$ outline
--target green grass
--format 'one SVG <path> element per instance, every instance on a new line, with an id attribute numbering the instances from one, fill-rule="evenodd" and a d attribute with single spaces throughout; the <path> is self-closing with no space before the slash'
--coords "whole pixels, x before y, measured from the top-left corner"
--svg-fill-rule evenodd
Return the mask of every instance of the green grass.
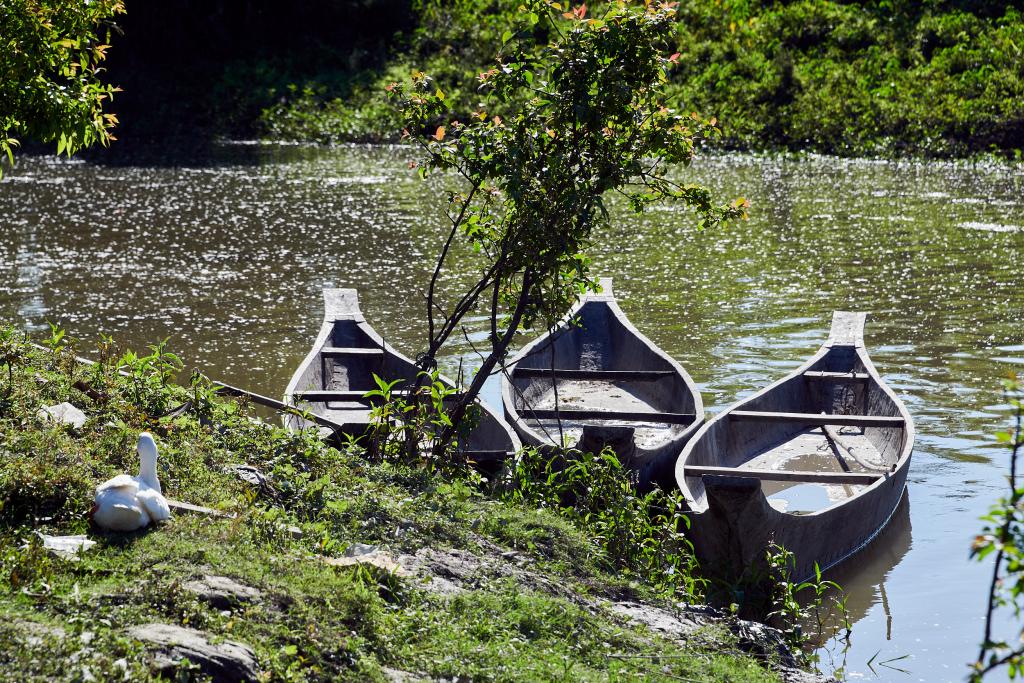
<path id="1" fill-rule="evenodd" d="M 311 434 L 294 434 L 253 422 L 246 407 L 213 395 L 203 380 L 183 388 L 170 381 L 177 360 L 160 347 L 146 356 L 113 356 L 110 343 L 101 344 L 102 367 L 78 366 L 67 351 L 55 354 L 28 348 L 13 329 L 0 330 L 0 680 L 104 680 L 125 671 L 128 680 L 152 678 L 144 646 L 127 635 L 130 626 L 153 622 L 187 626 L 252 647 L 267 680 L 384 680 L 385 667 L 435 677 L 458 677 L 462 680 L 778 680 L 761 662 L 740 653 L 727 630 L 711 627 L 687 645 L 667 640 L 610 612 L 607 601 L 626 597 L 659 603 L 665 592 L 619 567 L 587 529 L 553 510 L 489 496 L 472 478 L 446 477 L 397 462 L 367 462 L 358 448 L 341 451 L 325 447 Z M 166 525 L 135 534 L 107 535 L 90 528 L 87 517 L 96 484 L 117 473 L 136 471 L 135 439 L 142 428 L 155 433 L 161 452 L 158 468 L 167 497 L 215 508 L 236 516 L 223 518 L 177 512 Z M 321 558 L 341 555 L 353 543 L 377 544 L 396 556 L 424 549 L 466 551 L 483 562 L 502 563 L 516 571 L 486 574 L 454 594 L 439 593 L 415 576 L 400 576 L 369 566 L 335 568 Z M 221 612 L 182 588 L 186 582 L 208 574 L 226 576 L 262 591 L 262 599 Z M 74 560 L 52 557 L 40 547 L 35 531 L 55 535 L 86 533 L 99 543 Z M 90 418 L 80 432 L 48 423 L 36 415 L 41 406 L 69 399 Z M 268 476 L 269 485 L 261 490 L 239 480 L 226 467 L 239 462 L 255 466 Z M 158 416 L 189 399 L 194 409 L 176 417 Z M 179 680 L 203 680 L 199 673 L 185 665 L 175 674 Z M 40 624 L 63 633 L 49 632 L 26 624 Z"/>

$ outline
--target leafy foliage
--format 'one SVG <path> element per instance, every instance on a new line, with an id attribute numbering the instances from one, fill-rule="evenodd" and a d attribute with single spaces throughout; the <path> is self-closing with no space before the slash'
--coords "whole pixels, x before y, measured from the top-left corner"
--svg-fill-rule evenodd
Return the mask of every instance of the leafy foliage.
<path id="1" fill-rule="evenodd" d="M 79 4 L 49 0 L 5 0 L 0 6 L 0 102 L 4 103 L 0 116 L 0 149 L 13 164 L 13 150 L 19 143 L 17 137 L 26 136 L 45 142 L 57 142 L 57 154 L 74 152 L 97 142 L 106 146 L 113 138 L 111 130 L 117 123 L 116 116 L 103 110 L 117 88 L 101 82 L 102 64 L 105 59 L 114 18 L 125 11 L 122 0 L 95 0 Z"/>
<path id="2" fill-rule="evenodd" d="M 403 380 L 386 381 L 375 374 L 373 376 L 378 388 L 364 393 L 374 403 L 370 416 L 370 429 L 365 440 L 368 457 L 375 459 L 390 459 L 410 464 L 442 475 L 454 475 L 473 478 L 475 472 L 466 458 L 459 439 L 455 440 L 447 457 L 439 458 L 432 447 L 442 433 L 453 427 L 447 408 L 457 394 L 457 390 L 441 380 L 439 371 L 422 372 L 412 395 L 395 390 L 396 385 L 404 384 Z M 465 437 L 479 421 L 481 408 L 478 404 L 473 406 L 458 430 L 458 437 Z"/>
<path id="3" fill-rule="evenodd" d="M 656 488 L 645 494 L 638 493 L 628 472 L 611 450 L 593 454 L 576 452 L 547 456 L 534 449 L 526 449 L 519 455 L 501 497 L 516 503 L 542 509 L 551 509 L 586 531 L 602 561 L 609 569 L 620 572 L 670 596 L 696 599 L 702 595 L 704 582 L 699 576 L 692 545 L 683 534 L 689 525 L 680 491 L 669 492 Z"/>
<path id="4" fill-rule="evenodd" d="M 766 558 L 771 587 L 769 595 L 771 608 L 766 617 L 765 622 L 781 629 L 788 644 L 796 651 L 800 651 L 810 640 L 812 634 L 822 634 L 826 629 L 826 622 L 838 613 L 848 635 L 850 629 L 845 600 L 840 586 L 833 581 L 823 580 L 821 570 L 815 563 L 815 576 L 800 583 L 792 583 L 791 575 L 795 560 L 794 554 L 780 546 L 772 544 L 767 551 Z M 810 625 L 812 629 L 809 634 L 804 625 Z"/>
<path id="5" fill-rule="evenodd" d="M 1024 137 L 1024 81 L 1019 53 L 1024 42 L 1024 16 L 1014 3 L 891 2 L 884 0 L 860 3 L 805 0 L 781 3 L 762 3 L 745 0 L 701 0 L 680 4 L 671 52 L 680 54 L 668 73 L 667 93 L 673 102 L 722 119 L 722 135 L 713 145 L 749 149 L 805 149 L 846 155 L 891 154 L 963 155 L 992 151 L 1017 157 Z M 396 135 L 397 123 L 374 106 L 369 92 L 416 64 L 446 93 L 453 116 L 463 121 L 478 107 L 479 93 L 467 84 L 467 76 L 486 69 L 491 59 L 490 48 L 520 13 L 518 0 L 424 0 L 417 8 L 417 29 L 397 46 L 385 70 L 363 72 L 357 86 L 341 100 L 329 96 L 287 97 L 263 114 L 271 135 L 326 140 L 385 138 Z M 550 29 L 542 22 L 518 37 L 545 43 Z M 489 111 L 507 118 L 499 106 Z"/>
<path id="6" fill-rule="evenodd" d="M 752 3 L 745 0 L 727 0 L 721 3 L 702 2 L 686 3 L 681 9 L 679 48 L 683 55 L 672 79 L 680 98 L 703 110 L 714 112 L 726 121 L 725 139 L 731 146 L 806 149 L 847 155 L 908 152 L 944 155 L 959 155 L 996 150 L 1019 154 L 1024 123 L 1024 73 L 1020 68 L 1020 47 L 1024 42 L 1024 17 L 1012 3 L 886 2 L 849 3 L 806 0 L 783 3 Z"/>
<path id="7" fill-rule="evenodd" d="M 1015 376 L 1003 381 L 1004 393 L 1014 414 L 1012 429 L 996 434 L 998 441 L 1009 450 L 1008 495 L 997 502 L 983 519 L 987 523 L 981 534 L 976 537 L 972 546 L 972 556 L 981 561 L 993 556 L 993 573 L 989 591 L 984 634 L 978 657 L 972 668 L 971 681 L 980 681 L 989 673 L 1005 667 L 1011 680 L 1024 674 L 1024 647 L 1019 643 L 1024 634 L 1023 628 L 1014 644 L 993 634 L 993 621 L 996 610 L 1008 609 L 1019 623 L 1024 612 L 1024 486 L 1018 482 L 1018 458 L 1024 448 L 1024 386 Z"/>

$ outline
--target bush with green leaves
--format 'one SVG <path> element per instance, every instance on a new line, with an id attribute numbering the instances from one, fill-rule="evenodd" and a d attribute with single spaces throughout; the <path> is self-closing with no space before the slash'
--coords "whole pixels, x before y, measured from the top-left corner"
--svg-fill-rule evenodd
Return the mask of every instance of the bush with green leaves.
<path id="1" fill-rule="evenodd" d="M 999 636 L 995 632 L 996 613 L 1000 610 L 1008 611 L 1019 624 L 1024 613 L 1024 486 L 1019 481 L 1019 457 L 1024 449 L 1024 385 L 1015 376 L 1003 381 L 1004 395 L 1014 414 L 1012 428 L 997 434 L 997 439 L 1009 452 L 1008 494 L 996 502 L 984 519 L 986 526 L 974 540 L 971 552 L 975 559 L 993 562 L 992 577 L 989 588 L 983 637 L 977 659 L 972 668 L 971 681 L 980 681 L 988 674 L 1004 668 L 1012 680 L 1024 675 L 1024 646 L 1020 645 L 1024 636 L 1024 629 L 1020 630 L 1014 642 Z"/>
<path id="2" fill-rule="evenodd" d="M 607 567 L 669 596 L 697 599 L 703 595 L 704 580 L 700 578 L 692 546 L 684 534 L 689 525 L 685 512 L 685 502 L 680 492 L 656 488 L 646 493 L 639 493 L 631 475 L 611 449 L 595 454 L 574 451 L 564 454 L 546 455 L 534 448 L 521 451 L 499 493 L 505 500 L 526 506 L 553 510 L 586 532 L 601 562 Z"/>
<path id="3" fill-rule="evenodd" d="M 27 137 L 43 142 L 57 142 L 57 154 L 69 154 L 98 142 L 105 145 L 113 138 L 111 130 L 117 123 L 116 117 L 105 110 L 117 88 L 102 81 L 102 72 L 114 19 L 125 10 L 123 0 L 92 0 L 88 2 L 70 3 L 57 0 L 5 0 L 0 6 L 0 100 L 3 104 L 0 113 L 0 150 L 13 164 L 13 149 L 19 144 L 18 137 Z"/>
<path id="4" fill-rule="evenodd" d="M 680 10 L 679 49 L 683 56 L 672 76 L 674 92 L 696 109 L 722 117 L 725 142 L 731 147 L 801 149 L 845 155 L 896 154 L 963 155 L 993 150 L 1019 156 L 1024 125 L 1024 75 L 1020 68 L 1020 46 L 1024 40 L 1024 15 L 1012 3 L 874 2 L 854 3 L 809 0 L 781 3 L 752 3 L 745 0 L 727 0 L 721 3 L 703 2 L 684 3 Z"/>
<path id="5" fill-rule="evenodd" d="M 845 155 L 888 154 L 967 155 L 992 151 L 1018 158 L 1024 151 L 1024 78 L 1019 67 L 1024 35 L 1024 13 L 1012 3 L 891 2 L 884 0 L 860 3 L 806 0 L 781 3 L 758 3 L 745 0 L 700 0 L 679 4 L 672 51 L 680 55 L 668 72 L 667 91 L 675 105 L 722 119 L 723 136 L 712 144 L 725 148 L 810 150 Z M 316 93 L 300 96 L 301 88 L 263 113 L 270 135 L 330 141 L 395 137 L 401 127 L 376 107 L 372 92 L 416 65 L 442 89 L 454 118 L 464 121 L 479 107 L 480 95 L 468 78 L 489 67 L 495 42 L 521 14 L 519 0 L 461 0 L 457 2 L 426 0 L 416 5 L 417 28 L 395 44 L 390 62 L 381 70 L 360 73 L 358 85 L 342 99 Z M 550 28 L 541 21 L 520 37 L 543 45 L 549 40 Z M 507 119 L 503 104 L 488 110 Z M 605 5 L 594 5 L 589 11 L 602 12 Z"/>

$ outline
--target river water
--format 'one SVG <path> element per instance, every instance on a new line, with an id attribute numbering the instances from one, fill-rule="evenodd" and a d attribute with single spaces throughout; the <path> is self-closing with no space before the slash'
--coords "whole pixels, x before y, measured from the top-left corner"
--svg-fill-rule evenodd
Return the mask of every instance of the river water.
<path id="1" fill-rule="evenodd" d="M 712 413 L 784 375 L 817 349 L 826 338 L 832 309 L 871 311 L 865 342 L 882 376 L 907 404 L 918 430 L 906 502 L 885 534 L 833 576 L 846 587 L 853 630 L 848 642 L 833 639 L 819 650 L 824 671 L 843 666 L 849 679 L 961 681 L 981 635 L 989 566 L 970 561 L 967 554 L 981 517 L 1003 488 L 1007 453 L 993 445 L 992 433 L 1008 424 L 997 382 L 1009 371 L 1024 369 L 1024 170 L 1019 167 L 728 156 L 704 159 L 684 177 L 709 185 L 727 199 L 745 195 L 752 203 L 750 220 L 717 231 L 695 232 L 690 215 L 669 204 L 637 217 L 617 206 L 611 227 L 596 237 L 595 270 L 613 277 L 621 306 L 639 328 L 689 369 Z M 85 356 L 101 331 L 135 349 L 165 337 L 188 364 L 226 381 L 279 396 L 320 326 L 322 286 L 357 286 L 367 318 L 391 342 L 411 355 L 423 347 L 422 297 L 443 228 L 443 181 L 420 182 L 409 169 L 410 152 L 391 148 L 308 148 L 231 144 L 189 162 L 154 159 L 94 163 L 25 156 L 0 182 L 0 317 L 42 338 L 53 320 L 79 340 Z M 469 341 L 462 338 L 445 358 L 448 371 L 473 362 Z M 475 319 L 468 330 L 468 340 L 482 339 L 483 322 Z M 470 258 L 463 270 L 445 282 L 448 286 L 471 276 Z"/>

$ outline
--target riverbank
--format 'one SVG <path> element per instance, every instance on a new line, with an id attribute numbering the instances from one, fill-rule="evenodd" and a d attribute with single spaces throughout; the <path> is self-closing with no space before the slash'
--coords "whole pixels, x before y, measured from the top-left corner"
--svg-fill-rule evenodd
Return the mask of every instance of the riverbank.
<path id="1" fill-rule="evenodd" d="M 669 84 L 677 107 L 717 117 L 724 135 L 715 145 L 732 151 L 801 150 L 848 156 L 962 157 L 988 153 L 1019 159 L 1024 131 L 1024 75 L 1019 68 L 1024 41 L 1024 14 L 1002 3 L 888 3 L 797 2 L 762 6 L 745 2 L 703 0 L 680 5 L 678 39 L 665 50 L 679 53 Z M 491 66 L 505 32 L 519 27 L 536 42 L 548 40 L 544 26 L 522 27 L 518 0 L 407 4 L 395 0 L 374 0 L 344 21 L 328 3 L 310 3 L 299 8 L 261 7 L 234 18 L 227 7 L 132 7 L 123 19 L 124 34 L 113 41 L 108 79 L 123 88 L 111 105 L 121 122 L 117 135 L 127 145 L 181 133 L 196 142 L 221 136 L 327 143 L 392 141 L 401 133 L 398 118 L 385 102 L 384 87 L 418 69 L 433 76 L 451 104 L 450 119 L 464 119 L 476 109 L 476 76 Z M 166 42 L 184 35 L 196 49 L 182 49 Z M 281 33 L 280 25 L 307 28 Z M 324 31 L 326 25 L 343 27 L 341 31 Z M 600 7 L 590 7 L 590 16 L 600 15 Z"/>
<path id="2" fill-rule="evenodd" d="M 587 533 L 555 513 L 497 500 L 469 478 L 444 478 L 399 463 L 367 462 L 360 451 L 327 449 L 313 434 L 296 435 L 253 419 L 248 407 L 217 397 L 201 379 L 184 388 L 170 381 L 178 359 L 162 350 L 144 356 L 120 355 L 101 343 L 99 367 L 76 365 L 69 348 L 56 353 L 32 349 L 11 328 L 0 333 L 0 547 L 0 677 L 39 680 L 58 675 L 106 677 L 115 671 L 139 681 L 160 674 L 188 679 L 202 673 L 255 680 L 430 680 L 454 676 L 500 680 L 602 680 L 643 676 L 650 680 L 816 680 L 799 671 L 775 631 L 672 600 L 615 569 Z M 138 467 L 133 442 L 143 428 L 155 433 L 161 452 L 158 470 L 167 497 L 216 510 L 218 515 L 177 510 L 169 523 L 135 534 L 106 535 L 89 526 L 87 517 L 96 483 Z M 46 418 L 41 409 L 68 401 L 83 411 L 86 420 L 75 426 Z M 82 535 L 96 544 L 73 555 L 46 550 L 47 538 Z M 188 412 L 169 412 L 190 400 Z M 177 662 L 185 652 L 193 664 Z"/>

